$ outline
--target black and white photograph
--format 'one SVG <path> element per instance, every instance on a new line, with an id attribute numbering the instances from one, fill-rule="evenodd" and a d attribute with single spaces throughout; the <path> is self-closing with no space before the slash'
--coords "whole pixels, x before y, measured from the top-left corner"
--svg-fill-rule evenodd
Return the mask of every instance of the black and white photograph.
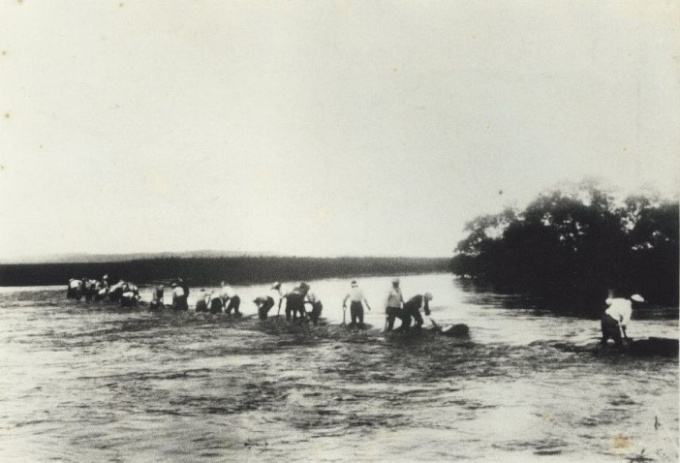
<path id="1" fill-rule="evenodd" d="M 0 462 L 194 462 L 417 462 L 660 463 L 680 461 L 679 310 L 680 88 L 680 1 L 665 0 L 0 0 Z"/>

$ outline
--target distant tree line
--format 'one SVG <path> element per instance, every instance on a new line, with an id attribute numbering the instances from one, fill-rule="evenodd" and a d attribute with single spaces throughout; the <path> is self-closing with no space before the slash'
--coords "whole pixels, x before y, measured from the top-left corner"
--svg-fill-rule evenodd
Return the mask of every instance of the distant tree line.
<path id="1" fill-rule="evenodd" d="M 610 192 L 593 182 L 588 181 L 553 189 L 541 195 L 522 211 L 509 208 L 498 214 L 477 217 L 466 225 L 467 237 L 458 243 L 449 268 L 457 276 L 485 280 L 501 289 L 531 293 L 567 303 L 602 301 L 610 288 L 621 294 L 640 293 L 651 303 L 678 306 L 679 274 L 678 240 L 679 232 L 679 206 L 677 200 L 666 200 L 653 193 L 634 195 L 619 200 Z"/>
<path id="2" fill-rule="evenodd" d="M 105 274 L 110 275 L 110 281 L 116 281 L 120 278 L 140 284 L 163 283 L 181 277 L 195 286 L 217 285 L 223 280 L 235 285 L 284 281 L 307 281 L 317 279 L 339 277 L 355 277 L 373 275 L 392 275 L 412 273 L 446 272 L 448 263 L 448 258 L 380 258 L 376 257 L 356 258 L 250 257 L 237 257 L 207 258 L 152 258 L 119 262 L 24 264 L 14 264 L 0 265 L 0 286 L 20 286 L 66 284 L 69 278 L 100 278 Z"/>

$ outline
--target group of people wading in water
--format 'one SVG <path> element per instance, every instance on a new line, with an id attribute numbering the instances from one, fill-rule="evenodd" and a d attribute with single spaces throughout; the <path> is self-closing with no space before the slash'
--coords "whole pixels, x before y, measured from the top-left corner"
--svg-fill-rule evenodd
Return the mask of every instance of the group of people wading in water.
<path id="1" fill-rule="evenodd" d="M 276 281 L 271 287 L 272 294 L 258 297 L 253 301 L 257 308 L 258 317 L 262 320 L 268 319 L 270 310 L 277 306 L 277 317 L 284 306 L 285 320 L 293 322 L 311 322 L 317 326 L 324 305 L 307 283 L 303 282 L 289 290 Z M 97 301 L 106 300 L 120 303 L 121 307 L 132 307 L 140 301 L 139 289 L 135 284 L 121 279 L 116 284 L 110 285 L 108 275 L 104 275 L 101 280 L 86 278 L 70 279 L 67 285 L 67 298 L 79 300 L 84 297 L 86 301 Z M 429 302 L 433 299 L 431 293 L 418 294 L 405 301 L 400 286 L 400 279 L 394 278 L 386 299 L 385 310 L 386 316 L 385 331 L 393 331 L 396 318 L 401 320 L 400 332 L 409 332 L 414 321 L 414 329 L 420 329 L 424 322 L 421 311 L 430 316 Z M 601 317 L 602 347 L 611 338 L 619 349 L 627 339 L 626 328 L 631 318 L 633 305 L 645 302 L 643 298 L 636 294 L 629 297 L 614 297 L 611 291 L 606 303 L 608 307 Z M 215 314 L 223 313 L 240 317 L 241 300 L 234 290 L 223 281 L 220 288 L 207 292 L 202 289 L 194 311 Z M 356 280 L 352 280 L 349 290 L 343 300 L 343 325 L 346 321 L 347 302 L 350 310 L 350 327 L 364 328 L 364 307 L 371 308 Z M 171 284 L 172 301 L 170 308 L 180 311 L 189 311 L 188 298 L 190 290 L 186 281 L 178 277 Z M 154 310 L 166 308 L 164 300 L 165 286 L 159 285 L 153 288 L 149 309 Z M 455 325 L 462 328 L 465 335 L 468 328 L 464 325 Z M 432 320 L 435 330 L 441 331 L 440 327 Z"/>
<path id="2" fill-rule="evenodd" d="M 101 280 L 92 279 L 84 277 L 80 279 L 71 278 L 67 285 L 67 298 L 79 300 L 84 297 L 86 301 L 95 301 L 108 300 L 114 302 L 120 302 L 122 307 L 132 307 L 140 300 L 139 289 L 135 284 L 120 279 L 117 284 L 110 285 L 108 275 L 104 275 Z"/>
<path id="3" fill-rule="evenodd" d="M 271 286 L 271 294 L 258 297 L 253 301 L 257 308 L 258 317 L 262 320 L 268 319 L 270 310 L 277 306 L 277 317 L 283 307 L 286 320 L 294 323 L 311 321 L 314 325 L 318 324 L 324 305 L 307 283 L 303 282 L 288 290 L 278 281 Z M 86 278 L 69 280 L 67 287 L 67 298 L 79 300 L 84 297 L 86 301 L 95 301 L 106 300 L 120 303 L 121 307 L 132 307 L 140 301 L 139 289 L 135 284 L 122 280 L 113 285 L 109 284 L 108 275 L 104 275 L 101 280 Z M 386 318 L 385 331 L 393 331 L 396 318 L 401 320 L 400 331 L 408 332 L 414 320 L 414 328 L 418 329 L 425 323 L 421 314 L 421 308 L 426 315 L 430 315 L 429 303 L 432 299 L 432 293 L 419 294 L 405 301 L 402 295 L 399 278 L 394 278 L 386 300 Z M 202 288 L 194 311 L 215 314 L 223 313 L 240 317 L 241 298 L 234 290 L 223 281 L 221 287 L 208 292 Z M 364 306 L 370 311 L 371 308 L 356 280 L 351 280 L 350 288 L 343 301 L 343 325 L 346 321 L 347 302 L 349 302 L 350 316 L 349 328 L 364 328 Z M 179 311 L 189 311 L 188 298 L 190 290 L 186 281 L 178 277 L 171 284 L 172 301 L 169 308 Z M 153 287 L 149 310 L 165 309 L 165 288 L 163 284 Z"/>

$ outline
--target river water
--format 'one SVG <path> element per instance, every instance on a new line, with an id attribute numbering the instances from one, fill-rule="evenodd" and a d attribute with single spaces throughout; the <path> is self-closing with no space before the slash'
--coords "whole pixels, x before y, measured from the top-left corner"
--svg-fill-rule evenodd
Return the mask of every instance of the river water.
<path id="1" fill-rule="evenodd" d="M 202 314 L 122 310 L 111 304 L 67 301 L 62 287 L 0 289 L 0 461 L 110 462 L 325 461 L 459 461 L 624 462 L 645 457 L 658 461 L 678 461 L 678 359 L 654 358 L 640 359 L 592 352 L 600 332 L 598 321 L 555 315 L 534 300 L 476 289 L 445 274 L 402 277 L 404 297 L 432 291 L 432 319 L 441 324 L 466 323 L 471 329 L 471 339 L 455 339 L 425 333 L 408 337 L 383 334 L 384 304 L 390 278 L 364 278 L 359 281 L 373 310 L 365 317 L 372 330 L 349 330 L 343 326 L 342 300 L 349 281 L 333 279 L 309 282 L 323 302 L 325 323 L 319 327 L 291 326 L 276 318 L 263 322 L 249 316 L 256 312 L 251 300 L 270 291 L 265 286 L 235 287 L 243 300 L 244 319 Z M 678 337 L 678 320 L 635 320 L 628 331 L 631 337 Z M 201 292 L 195 287 L 189 301 L 193 303 Z M 144 289 L 142 299 L 149 301 L 149 289 Z"/>

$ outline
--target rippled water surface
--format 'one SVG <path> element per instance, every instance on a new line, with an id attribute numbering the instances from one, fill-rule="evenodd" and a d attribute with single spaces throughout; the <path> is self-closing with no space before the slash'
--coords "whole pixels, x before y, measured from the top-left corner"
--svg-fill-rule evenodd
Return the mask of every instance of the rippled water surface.
<path id="1" fill-rule="evenodd" d="M 242 319 L 194 313 L 149 312 L 142 308 L 125 311 L 112 304 L 67 301 L 62 288 L 1 288 L 0 300 L 0 461 L 207 461 L 622 461 L 645 457 L 658 461 L 678 461 L 678 359 L 638 358 L 593 352 L 599 333 L 599 322 L 575 317 L 557 317 L 527 299 L 474 290 L 446 275 L 422 275 L 401 278 L 405 296 L 431 291 L 434 295 L 432 319 L 441 324 L 466 323 L 471 328 L 471 339 L 454 339 L 425 332 L 411 337 L 383 334 L 385 295 L 390 286 L 387 277 L 360 280 L 373 311 L 367 313 L 368 331 L 350 330 L 342 326 L 341 301 L 349 285 L 346 280 L 311 281 L 312 288 L 324 302 L 323 324 L 317 327 L 291 326 L 275 318 L 262 323 L 252 316 L 256 309 L 249 301 L 268 292 L 265 286 L 236 287 L 244 302 Z M 634 337 L 660 336 L 678 338 L 678 320 L 634 320 L 628 334 Z"/>

